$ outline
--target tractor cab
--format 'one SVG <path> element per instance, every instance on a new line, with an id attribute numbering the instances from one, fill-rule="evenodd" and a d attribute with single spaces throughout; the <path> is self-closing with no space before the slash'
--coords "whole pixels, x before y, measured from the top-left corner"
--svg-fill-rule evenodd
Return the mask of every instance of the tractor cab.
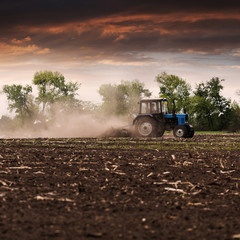
<path id="1" fill-rule="evenodd" d="M 168 112 L 168 101 L 165 99 L 153 99 L 151 100 L 141 100 L 140 103 L 140 109 L 139 114 L 167 114 Z"/>
<path id="2" fill-rule="evenodd" d="M 162 136 L 165 130 L 173 130 L 174 137 L 193 137 L 194 133 L 193 127 L 188 124 L 188 114 L 181 114 L 169 113 L 168 107 L 168 103 L 167 99 L 161 98 L 159 99 L 144 99 L 139 102 L 140 107 L 139 109 L 139 113 L 135 119 L 134 119 L 133 123 L 135 127 L 135 131 L 138 136 L 148 137 L 149 136 Z"/>

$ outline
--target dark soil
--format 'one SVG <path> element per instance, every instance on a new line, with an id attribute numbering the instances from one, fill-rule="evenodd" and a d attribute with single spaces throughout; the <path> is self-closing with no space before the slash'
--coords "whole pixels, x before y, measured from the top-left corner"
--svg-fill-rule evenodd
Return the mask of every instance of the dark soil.
<path id="1" fill-rule="evenodd" d="M 158 139 L 109 138 L 69 139 L 0 139 L 0 239 L 153 239 L 240 239 L 240 135 L 197 135 L 191 139 L 175 139 L 169 135 Z"/>

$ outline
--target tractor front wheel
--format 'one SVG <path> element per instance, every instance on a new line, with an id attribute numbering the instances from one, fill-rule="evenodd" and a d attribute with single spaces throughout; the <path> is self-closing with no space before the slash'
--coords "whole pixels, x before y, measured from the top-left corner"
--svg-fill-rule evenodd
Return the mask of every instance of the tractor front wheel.
<path id="1" fill-rule="evenodd" d="M 141 117 L 137 122 L 135 126 L 135 131 L 138 136 L 143 137 L 156 137 L 157 135 L 157 122 L 153 119 L 149 117 Z"/>
<path id="2" fill-rule="evenodd" d="M 194 135 L 194 128 L 190 125 L 188 128 L 188 133 L 186 137 L 187 138 L 192 138 Z"/>
<path id="3" fill-rule="evenodd" d="M 187 129 L 186 127 L 182 125 L 179 125 L 175 127 L 173 131 L 174 136 L 178 138 L 182 138 L 186 137 L 188 132 L 187 133 Z"/>

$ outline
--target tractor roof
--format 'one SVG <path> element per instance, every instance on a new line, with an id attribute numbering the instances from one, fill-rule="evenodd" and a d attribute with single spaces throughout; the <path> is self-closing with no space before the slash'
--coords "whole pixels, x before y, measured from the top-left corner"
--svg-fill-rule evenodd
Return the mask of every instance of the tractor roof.
<path id="1" fill-rule="evenodd" d="M 166 102 L 168 100 L 165 98 L 157 98 L 153 99 L 143 99 L 139 101 L 142 102 L 147 102 L 158 101 L 162 101 Z"/>

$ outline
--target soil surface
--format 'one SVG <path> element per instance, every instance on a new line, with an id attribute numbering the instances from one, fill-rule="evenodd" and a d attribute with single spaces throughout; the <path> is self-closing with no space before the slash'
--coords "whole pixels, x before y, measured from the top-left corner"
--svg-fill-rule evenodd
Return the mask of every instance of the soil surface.
<path id="1" fill-rule="evenodd" d="M 0 239 L 141 239 L 240 239 L 240 135 L 232 135 L 197 135 L 191 139 L 176 139 L 169 135 L 159 138 L 143 139 L 121 138 L 28 139 L 0 139 Z"/>

